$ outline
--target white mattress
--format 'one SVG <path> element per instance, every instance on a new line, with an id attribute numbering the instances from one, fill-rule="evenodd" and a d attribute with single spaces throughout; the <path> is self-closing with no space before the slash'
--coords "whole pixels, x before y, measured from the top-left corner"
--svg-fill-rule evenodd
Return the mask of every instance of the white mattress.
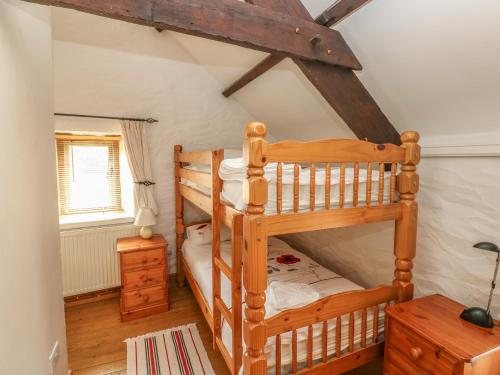
<path id="1" fill-rule="evenodd" d="M 221 199 L 229 203 L 238 210 L 244 210 L 245 206 L 242 193 L 243 182 L 246 177 L 246 167 L 242 158 L 225 159 L 222 163 L 219 171 L 219 175 L 223 181 L 223 189 L 221 195 Z M 283 164 L 282 183 L 282 212 L 293 211 L 293 195 L 294 191 L 293 164 Z M 277 213 L 277 195 L 276 191 L 277 169 L 276 163 L 269 163 L 265 169 L 265 176 L 268 181 L 268 201 L 265 214 L 271 215 Z M 309 210 L 310 200 L 310 169 L 301 167 L 299 177 L 299 210 L 304 211 Z M 325 188 L 326 170 L 322 168 L 316 168 L 315 179 L 315 205 L 318 210 L 325 206 Z M 330 204 L 332 208 L 339 207 L 340 197 L 340 169 L 332 167 L 331 172 L 331 181 Z M 348 207 L 352 206 L 354 195 L 354 168 L 346 167 L 344 206 Z M 360 169 L 358 191 L 358 206 L 362 207 L 366 204 L 367 174 L 366 169 Z M 379 170 L 372 170 L 371 203 L 378 204 L 379 195 Z M 384 177 L 384 204 L 390 203 L 390 172 L 385 172 Z M 181 182 L 210 196 L 210 190 L 193 182 L 182 179 Z M 185 167 L 203 172 L 210 173 L 210 168 L 206 166 L 191 166 Z"/>
<path id="2" fill-rule="evenodd" d="M 268 270 L 268 285 L 274 282 L 284 282 L 308 284 L 317 294 L 317 299 L 344 291 L 359 290 L 363 288 L 323 267 L 277 238 L 269 237 Z M 211 307 L 213 302 L 212 287 L 212 271 L 211 244 L 203 245 L 196 244 L 189 240 L 184 241 L 183 250 L 184 256 L 205 298 Z M 298 330 L 298 361 L 303 364 L 306 360 L 307 352 L 307 329 Z M 291 333 L 282 335 L 282 363 L 285 367 L 291 365 Z M 322 359 L 321 340 L 322 324 L 314 325 L 313 354 L 315 360 Z M 221 296 L 228 307 L 232 307 L 231 298 L 231 284 L 222 273 L 221 276 Z M 328 355 L 333 355 L 335 351 L 336 324 L 333 320 L 329 323 L 328 344 Z M 275 344 L 274 339 L 269 339 L 265 350 L 268 357 L 268 366 L 272 368 L 275 364 Z M 341 346 L 343 351 L 348 348 L 348 327 L 349 321 L 348 316 L 342 316 L 342 339 Z M 232 337 L 230 327 L 224 322 L 222 330 L 223 342 L 228 350 L 232 352 Z M 222 242 L 221 247 L 221 256 L 231 266 L 231 242 Z M 301 259 L 298 263 L 288 265 L 279 263 L 276 258 L 285 254 L 290 254 Z M 361 339 L 361 315 L 357 313 L 355 317 L 355 346 L 359 346 Z M 279 313 L 281 308 L 272 305 L 268 294 L 266 305 L 266 319 Z M 373 334 L 373 313 L 369 309 L 368 316 L 367 341 L 369 344 Z M 384 316 L 381 311 L 379 318 L 379 336 L 383 333 Z"/>

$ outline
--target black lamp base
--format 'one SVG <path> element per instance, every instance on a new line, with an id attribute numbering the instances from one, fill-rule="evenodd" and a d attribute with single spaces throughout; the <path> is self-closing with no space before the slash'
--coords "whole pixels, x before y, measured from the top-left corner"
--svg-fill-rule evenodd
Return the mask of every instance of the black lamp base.
<path id="1" fill-rule="evenodd" d="M 460 318 L 473 324 L 486 328 L 493 328 L 493 320 L 490 314 L 485 309 L 477 307 L 472 307 L 467 309 L 466 309 L 461 313 Z"/>

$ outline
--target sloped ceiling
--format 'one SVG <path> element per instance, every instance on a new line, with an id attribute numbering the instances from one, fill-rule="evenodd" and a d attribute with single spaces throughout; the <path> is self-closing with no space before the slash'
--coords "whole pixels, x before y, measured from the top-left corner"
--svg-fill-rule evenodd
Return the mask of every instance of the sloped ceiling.
<path id="1" fill-rule="evenodd" d="M 359 76 L 398 131 L 417 130 L 425 136 L 497 132 L 500 113 L 500 76 L 497 72 L 500 65 L 500 50 L 498 42 L 500 35 L 500 2 L 493 0 L 474 2 L 467 0 L 373 0 L 337 26 L 364 66 Z M 353 135 L 347 127 L 303 76 L 290 60 L 286 60 L 235 94 L 233 98 L 257 119 L 267 122 L 276 138 L 314 138 L 328 136 Z M 226 87 L 266 55 L 219 43 L 177 34 L 180 43 Z M 314 17 L 332 4 L 334 0 L 302 0 Z"/>
<path id="2" fill-rule="evenodd" d="M 364 66 L 364 70 L 358 75 L 398 131 L 416 130 L 425 136 L 497 132 L 500 115 L 500 75 L 497 70 L 500 65 L 500 50 L 498 42 L 500 35 L 500 2 L 493 0 L 472 1 L 468 0 L 373 0 L 335 27 L 341 32 Z M 228 99 L 236 101 L 254 118 L 267 123 L 274 138 L 312 139 L 326 137 L 354 137 L 349 129 L 292 62 L 287 59 Z M 219 83 L 223 89 L 261 60 L 267 54 L 204 39 L 169 32 Z M 164 50 L 150 50 L 148 42 L 140 39 L 144 33 L 117 38 L 113 30 L 115 23 L 110 23 L 108 35 L 94 35 L 100 46 L 116 47 L 116 43 L 125 40 L 128 46 L 133 39 L 134 53 L 155 54 L 159 57 L 170 58 L 167 45 Z M 64 27 L 66 22 L 74 22 L 76 18 L 68 17 L 67 10 L 54 13 L 56 38 L 77 42 L 84 36 L 87 41 L 93 30 L 87 21 L 76 34 L 73 27 Z M 332 4 L 334 0 L 302 0 L 314 17 Z M 74 35 L 65 35 L 65 30 L 72 30 Z"/>

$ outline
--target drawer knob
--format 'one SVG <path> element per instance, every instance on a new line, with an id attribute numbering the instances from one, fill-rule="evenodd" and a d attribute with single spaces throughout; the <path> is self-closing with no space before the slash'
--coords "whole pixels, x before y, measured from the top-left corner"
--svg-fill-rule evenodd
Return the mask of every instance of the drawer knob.
<path id="1" fill-rule="evenodd" d="M 421 358 L 423 354 L 423 352 L 421 348 L 419 347 L 413 347 L 410 349 L 410 353 L 413 359 L 417 360 Z"/>
<path id="2" fill-rule="evenodd" d="M 145 256 L 142 258 L 142 262 L 143 264 L 147 263 L 147 259 L 148 261 L 147 256 Z"/>
<path id="3" fill-rule="evenodd" d="M 143 298 L 144 301 L 147 302 L 148 302 L 150 298 L 149 295 L 144 295 Z"/>

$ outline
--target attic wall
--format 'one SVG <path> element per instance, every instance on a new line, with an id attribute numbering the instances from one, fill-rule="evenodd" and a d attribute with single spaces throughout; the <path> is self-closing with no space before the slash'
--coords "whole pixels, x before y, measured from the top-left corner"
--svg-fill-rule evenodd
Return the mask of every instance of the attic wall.
<path id="1" fill-rule="evenodd" d="M 173 167 L 173 146 L 180 143 L 187 150 L 211 149 L 219 147 L 241 148 L 245 124 L 252 119 L 236 102 L 228 101 L 220 95 L 222 86 L 209 75 L 204 67 L 197 64 L 188 52 L 167 32 L 159 33 L 153 29 L 61 9 L 54 9 L 54 37 L 55 109 L 59 112 L 128 116 L 153 117 L 161 122 L 147 128 L 157 200 L 160 211 L 155 231 L 164 234 L 169 242 L 169 258 L 170 272 L 175 272 L 175 217 Z M 115 132 L 120 129 L 118 122 L 58 118 L 56 122 L 57 128 Z M 188 207 L 187 211 L 192 215 L 200 213 Z"/>
<path id="2" fill-rule="evenodd" d="M 16 0 L 0 0 L 0 112 L 2 116 L 0 142 L 0 158 L 2 162 L 0 169 L 0 238 L 0 295 L 2 299 L 0 306 L 0 373 L 16 375 L 37 374 L 50 374 L 48 357 L 55 343 L 59 342 L 59 357 L 54 366 L 54 375 L 67 375 L 68 371 L 60 254 L 59 248 L 55 154 L 53 135 L 52 61 L 51 16 L 48 8 Z"/>
<path id="3" fill-rule="evenodd" d="M 500 32 L 500 2 L 493 0 L 474 2 L 467 0 L 374 0 L 335 27 L 340 31 L 364 66 L 360 78 L 397 129 L 401 132 L 405 130 L 416 130 L 427 136 L 462 134 L 481 132 L 498 132 L 500 89 L 500 75 L 495 74 L 500 63 L 500 50 L 497 45 Z M 329 0 L 303 0 L 312 8 L 320 7 Z"/>
<path id="4" fill-rule="evenodd" d="M 481 241 L 491 241 L 500 244 L 500 210 L 500 197 L 498 193 L 500 182 L 499 157 L 444 157 L 444 158 L 424 158 L 419 168 L 421 190 L 417 197 L 419 204 L 419 219 L 417 245 L 417 255 L 414 262 L 414 279 L 416 296 L 440 293 L 468 305 L 485 306 L 487 302 L 496 259 L 494 254 L 473 249 L 472 245 Z M 286 236 L 285 240 L 310 255 L 324 265 L 366 287 L 391 282 L 393 278 L 393 239 L 394 225 L 390 223 L 377 223 L 370 225 Z M 493 304 L 493 315 L 500 319 L 500 291 L 496 289 Z"/>

